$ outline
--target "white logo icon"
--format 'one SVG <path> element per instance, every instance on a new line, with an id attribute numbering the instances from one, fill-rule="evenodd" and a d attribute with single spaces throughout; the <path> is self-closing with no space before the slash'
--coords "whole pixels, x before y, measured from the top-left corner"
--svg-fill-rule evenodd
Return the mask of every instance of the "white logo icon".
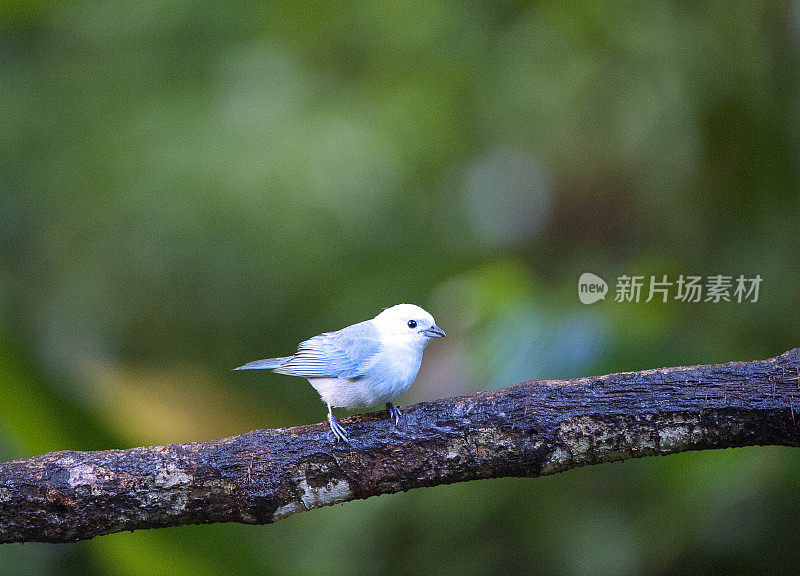
<path id="1" fill-rule="evenodd" d="M 580 301 L 584 304 L 591 304 L 605 298 L 608 291 L 608 285 L 602 278 L 592 273 L 586 272 L 580 276 L 578 284 L 578 293 Z"/>

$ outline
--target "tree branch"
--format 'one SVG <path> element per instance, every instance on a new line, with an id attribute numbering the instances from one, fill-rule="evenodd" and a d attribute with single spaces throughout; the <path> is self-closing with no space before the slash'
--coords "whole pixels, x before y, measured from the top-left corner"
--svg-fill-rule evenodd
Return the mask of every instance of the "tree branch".
<path id="1" fill-rule="evenodd" d="M 92 452 L 62 451 L 0 464 L 0 541 L 69 542 L 124 530 L 217 522 L 270 523 L 296 512 L 336 503 L 415 488 L 491 477 L 548 475 L 583 465 L 692 450 L 754 445 L 800 445 L 800 436 L 794 404 L 800 394 L 800 347 L 771 360 L 659 369 L 561 381 L 532 381 L 499 390 L 408 406 L 398 430 L 384 413 L 363 414 L 344 420 L 352 445 L 333 444 L 326 424 L 257 431 L 225 439 L 185 444 Z"/>

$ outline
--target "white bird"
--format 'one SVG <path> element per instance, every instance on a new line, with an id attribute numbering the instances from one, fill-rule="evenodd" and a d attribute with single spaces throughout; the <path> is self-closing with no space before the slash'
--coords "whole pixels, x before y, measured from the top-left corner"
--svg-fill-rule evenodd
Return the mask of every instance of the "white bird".
<path id="1" fill-rule="evenodd" d="M 355 324 L 334 332 L 326 332 L 300 343 L 295 355 L 254 361 L 234 369 L 270 369 L 277 373 L 305 377 L 316 390 L 328 407 L 328 420 L 336 441 L 348 441 L 347 435 L 333 413 L 333 406 L 351 409 L 368 407 L 383 403 L 397 426 L 402 412 L 390 402 L 411 386 L 419 370 L 424 349 L 431 339 L 446 336 L 426 310 L 411 304 L 399 304 L 384 310 L 373 319 Z"/>

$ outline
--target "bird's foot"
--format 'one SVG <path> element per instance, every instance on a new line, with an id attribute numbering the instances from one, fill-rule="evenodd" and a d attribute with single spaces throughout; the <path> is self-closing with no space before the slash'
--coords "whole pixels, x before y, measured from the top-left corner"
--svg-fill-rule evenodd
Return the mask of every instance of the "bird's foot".
<path id="1" fill-rule="evenodd" d="M 346 443 L 349 443 L 349 440 L 345 431 L 343 427 L 339 423 L 336 417 L 332 413 L 328 413 L 328 419 L 331 430 L 334 436 L 334 441 L 336 444 L 340 440 Z"/>
<path id="2" fill-rule="evenodd" d="M 401 410 L 392 403 L 387 401 L 386 405 L 386 409 L 388 413 L 390 418 L 394 420 L 395 426 L 399 426 L 400 420 L 402 416 Z"/>

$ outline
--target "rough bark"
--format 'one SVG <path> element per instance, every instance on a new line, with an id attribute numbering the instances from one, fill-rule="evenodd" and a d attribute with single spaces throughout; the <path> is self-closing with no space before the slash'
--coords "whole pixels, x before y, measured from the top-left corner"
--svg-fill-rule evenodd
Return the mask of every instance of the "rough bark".
<path id="1" fill-rule="evenodd" d="M 396 429 L 385 413 L 364 414 L 341 420 L 350 435 L 351 445 L 333 444 L 326 424 L 257 431 L 225 439 L 184 444 L 91 452 L 63 451 L 0 464 L 0 541 L 69 542 L 124 530 L 217 522 L 270 523 L 296 512 L 345 501 L 433 485 L 493 477 L 547 475 L 583 465 L 692 450 L 755 445 L 800 445 L 794 405 L 800 395 L 800 348 L 770 360 L 659 369 L 561 381 L 531 381 L 506 388 L 406 407 L 400 427 Z"/>

